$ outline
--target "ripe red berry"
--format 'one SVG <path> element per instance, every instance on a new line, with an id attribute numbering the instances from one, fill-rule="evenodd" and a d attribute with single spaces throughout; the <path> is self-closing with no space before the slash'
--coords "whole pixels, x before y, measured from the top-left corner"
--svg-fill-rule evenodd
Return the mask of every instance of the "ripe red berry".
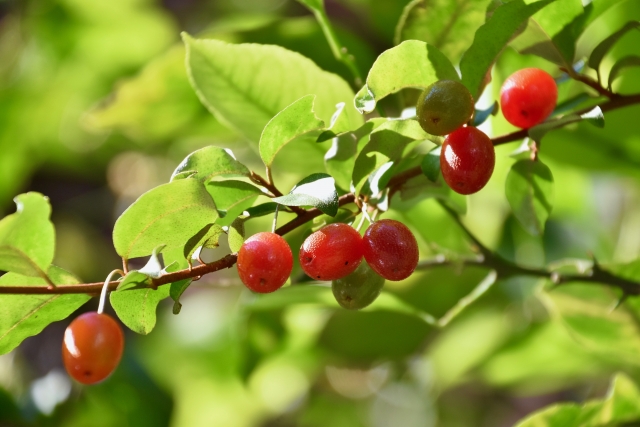
<path id="1" fill-rule="evenodd" d="M 553 78 L 545 71 L 535 68 L 526 68 L 516 72 L 507 78 L 501 87 L 500 101 L 503 114 L 508 122 L 520 128 L 529 128 L 543 122 L 554 110 L 557 99 L 557 87 Z"/>
<path id="2" fill-rule="evenodd" d="M 410 276 L 418 264 L 419 254 L 417 242 L 411 231 L 402 223 L 394 220 L 387 219 L 374 222 L 366 231 L 363 238 L 364 246 L 364 258 L 372 269 L 381 276 L 392 281 L 402 280 Z"/>
<path id="3" fill-rule="evenodd" d="M 237 267 L 240 278 L 245 285 L 254 292 L 267 293 L 277 290 L 286 282 L 292 270 L 293 258 L 291 250 L 287 242 L 280 236 L 274 233 L 266 232 L 261 232 L 252 236 L 245 241 L 238 252 Z"/>
<path id="4" fill-rule="evenodd" d="M 63 341 L 62 354 L 65 367 L 69 375 L 79 382 L 86 384 L 92 384 L 102 381 L 112 373 L 118 365 L 122 355 L 124 344 L 124 336 L 121 328 L 115 320 L 108 315 L 95 312 L 87 312 L 74 319 L 66 329 Z"/>
<path id="5" fill-rule="evenodd" d="M 318 280 L 335 280 L 348 275 L 354 271 L 362 261 L 363 253 L 362 237 L 354 228 L 349 225 L 341 223 L 330 224 L 311 234 L 303 243 L 299 252 L 299 259 L 301 266 L 307 275 Z"/>
<path id="6" fill-rule="evenodd" d="M 472 194 L 483 188 L 491 177 L 495 164 L 495 153 L 492 141 L 486 134 L 474 127 L 463 127 L 453 132 L 446 137 L 441 149 L 440 164 L 443 177 L 446 183 L 455 191 L 461 194 Z"/>

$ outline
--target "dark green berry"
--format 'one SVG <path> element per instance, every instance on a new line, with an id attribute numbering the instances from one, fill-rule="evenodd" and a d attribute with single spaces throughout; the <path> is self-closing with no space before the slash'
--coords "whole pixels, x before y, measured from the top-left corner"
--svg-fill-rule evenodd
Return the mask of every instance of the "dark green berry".
<path id="1" fill-rule="evenodd" d="M 361 309 L 371 304 L 377 298 L 381 291 L 385 281 L 386 280 L 371 269 L 364 259 L 356 270 L 352 273 L 342 278 L 332 281 L 332 291 L 337 301 L 343 308 L 355 310 Z"/>

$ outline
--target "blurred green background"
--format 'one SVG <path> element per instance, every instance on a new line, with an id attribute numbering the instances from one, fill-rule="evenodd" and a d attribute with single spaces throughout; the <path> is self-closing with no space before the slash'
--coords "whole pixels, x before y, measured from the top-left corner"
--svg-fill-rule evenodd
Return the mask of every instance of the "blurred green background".
<path id="1" fill-rule="evenodd" d="M 284 297 L 260 301 L 242 288 L 233 269 L 204 277 L 185 293 L 182 312 L 174 317 L 169 300 L 158 306 L 158 326 L 148 337 L 128 333 L 125 357 L 113 377 L 99 385 L 86 388 L 70 382 L 61 366 L 60 345 L 66 322 L 55 323 L 0 360 L 0 426 L 266 426 L 405 427 L 510 426 L 530 412 L 556 401 L 579 401 L 603 395 L 612 373 L 621 370 L 639 380 L 638 361 L 617 353 L 616 343 L 585 346 L 556 316 L 535 279 L 517 278 L 499 282 L 446 328 L 435 330 L 413 315 L 383 308 L 397 300 L 440 317 L 488 274 L 487 269 L 456 266 L 422 269 L 402 283 L 388 283 L 379 308 L 355 313 L 339 309 L 328 288 L 304 287 Z M 210 144 L 232 148 L 239 160 L 261 172 L 262 165 L 254 149 L 205 110 L 187 80 L 180 32 L 234 42 L 278 44 L 309 57 L 322 68 L 352 80 L 348 70 L 334 58 L 318 24 L 306 8 L 293 0 L 42 0 L 38 1 L 0 0 L 0 215 L 14 212 L 13 197 L 25 191 L 40 191 L 51 199 L 58 243 L 55 263 L 89 282 L 100 281 L 121 263 L 112 246 L 110 234 L 117 216 L 143 192 L 168 180 L 174 168 L 191 151 Z M 544 141 L 540 158 L 552 169 L 556 183 L 554 209 L 543 237 L 528 236 L 511 214 L 503 190 L 515 143 L 498 147 L 495 174 L 485 189 L 469 198 L 465 223 L 485 243 L 506 258 L 535 268 L 567 258 L 588 260 L 590 253 L 603 263 L 626 263 L 640 258 L 640 107 L 632 107 L 608 113 L 604 130 L 578 123 L 552 133 Z M 393 46 L 396 26 L 407 0 L 328 0 L 325 7 L 340 39 L 354 56 L 363 76 L 381 52 Z M 388 216 L 402 220 L 417 233 L 423 256 L 470 253 L 467 241 L 434 199 L 414 199 L 396 204 Z M 640 19 L 640 2 L 621 0 L 590 24 L 577 45 L 585 53 L 629 19 Z M 549 62 L 508 48 L 500 57 L 481 103 L 489 106 L 497 97 L 501 80 L 517 69 L 533 65 L 560 74 Z M 617 59 L 637 52 L 640 32 L 628 32 L 605 58 L 603 69 L 608 70 Z M 632 68 L 615 81 L 614 89 L 622 93 L 640 93 L 640 73 Z M 380 103 L 387 116 L 398 116 L 412 94 L 404 92 Z M 494 136 L 515 130 L 498 115 L 483 127 Z M 560 84 L 561 101 L 584 90 L 578 82 Z M 280 169 L 278 182 L 292 184 L 297 180 Z M 251 225 L 250 233 L 268 228 L 268 219 Z M 454 45 L 446 51 L 456 63 L 462 50 Z M 203 256 L 211 261 L 226 250 L 224 246 Z M 299 245 L 303 236 L 294 233 L 289 242 Z M 98 301 L 91 301 L 83 310 L 95 309 Z M 476 2 L 483 12 L 490 1 Z M 467 34 L 482 23 L 469 23 Z"/>

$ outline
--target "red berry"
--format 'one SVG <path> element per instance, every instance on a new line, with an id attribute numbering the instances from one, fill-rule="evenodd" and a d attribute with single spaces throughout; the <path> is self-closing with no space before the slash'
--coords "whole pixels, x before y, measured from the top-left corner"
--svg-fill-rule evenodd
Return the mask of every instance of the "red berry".
<path id="1" fill-rule="evenodd" d="M 79 382 L 86 384 L 92 384 L 102 381 L 114 371 L 121 358 L 124 345 L 124 336 L 121 328 L 115 320 L 108 315 L 95 312 L 88 312 L 81 315 L 71 322 L 65 331 L 62 349 L 62 354 L 65 367 L 69 375 Z"/>
<path id="2" fill-rule="evenodd" d="M 306 274 L 317 280 L 335 280 L 348 275 L 354 271 L 362 261 L 363 253 L 362 237 L 353 227 L 342 223 L 334 223 L 326 226 L 310 235 L 303 243 L 299 252 L 299 261 Z"/>
<path id="3" fill-rule="evenodd" d="M 441 149 L 440 164 L 443 177 L 446 183 L 455 191 L 461 194 L 472 194 L 483 188 L 491 177 L 495 164 L 495 153 L 492 141 L 486 134 L 474 127 L 463 127 L 453 132 L 446 137 Z"/>
<path id="4" fill-rule="evenodd" d="M 514 73 L 505 80 L 501 89 L 500 102 L 503 113 L 507 121 L 515 126 L 522 128 L 529 128 L 543 122 L 554 110 L 557 99 L 557 87 L 553 78 L 545 71 L 535 68 L 525 68 Z"/>
<path id="5" fill-rule="evenodd" d="M 254 292 L 267 293 L 277 290 L 286 282 L 292 270 L 293 264 L 293 258 L 291 250 L 287 242 L 280 236 L 274 233 L 266 232 L 261 232 L 252 236 L 245 241 L 238 252 L 237 267 L 240 278 L 245 285 Z"/>
<path id="6" fill-rule="evenodd" d="M 366 231 L 363 238 L 364 246 L 364 258 L 372 269 L 381 276 L 392 281 L 402 280 L 410 276 L 418 264 L 419 254 L 417 242 L 411 231 L 402 223 L 394 220 L 387 219 L 374 222 Z"/>

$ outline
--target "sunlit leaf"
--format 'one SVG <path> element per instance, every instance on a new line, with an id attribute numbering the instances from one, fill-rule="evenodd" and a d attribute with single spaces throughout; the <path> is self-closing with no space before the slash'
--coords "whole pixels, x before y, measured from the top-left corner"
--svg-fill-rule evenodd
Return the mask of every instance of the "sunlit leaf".
<path id="1" fill-rule="evenodd" d="M 338 196 L 335 187 L 335 181 L 330 175 L 322 173 L 317 173 L 309 176 L 301 181 L 293 188 L 289 194 L 271 199 L 275 202 L 287 206 L 312 206 L 317 208 L 324 213 L 331 216 L 336 216 L 338 209 Z"/>
<path id="2" fill-rule="evenodd" d="M 369 113 L 375 109 L 377 101 L 404 88 L 414 88 L 423 89 L 438 80 L 447 79 L 459 81 L 459 76 L 450 61 L 435 47 L 426 43 L 415 40 L 408 40 L 395 47 L 383 52 L 377 59 L 370 70 L 366 80 L 366 85 L 356 94 L 355 101 L 356 108 L 363 113 Z"/>
<path id="3" fill-rule="evenodd" d="M 233 222 L 229 227 L 228 232 L 228 242 L 231 252 L 235 253 L 239 251 L 245 239 L 245 218 L 236 218 Z"/>
<path id="4" fill-rule="evenodd" d="M 38 193 L 31 192 L 17 196 L 14 200 L 17 206 L 17 212 L 7 216 L 0 221 L 0 271 L 9 271 L 28 276 L 37 277 L 46 277 L 46 272 L 54 257 L 55 235 L 53 224 L 49 220 L 51 209 L 47 198 Z"/>
<path id="5" fill-rule="evenodd" d="M 287 144 L 293 141 L 297 138 L 308 133 L 315 131 L 319 134 L 321 129 L 325 126 L 324 122 L 316 117 L 314 113 L 314 105 L 315 95 L 306 95 L 285 108 L 269 121 L 265 127 L 260 137 L 259 148 L 261 158 L 267 167 L 271 167 L 274 159 L 278 152 Z"/>
<path id="6" fill-rule="evenodd" d="M 253 141 L 257 143 L 266 124 L 278 113 L 305 95 L 316 94 L 314 109 L 317 116 L 328 124 L 340 101 L 346 103 L 344 114 L 347 119 L 343 123 L 345 130 L 333 129 L 336 133 L 356 128 L 364 122 L 351 103 L 353 93 L 348 84 L 338 76 L 321 70 L 315 63 L 299 54 L 278 46 L 251 44 L 230 44 L 216 40 L 197 40 L 183 33 L 183 39 L 187 47 L 187 64 L 190 80 L 201 100 L 216 117 Z"/>
<path id="7" fill-rule="evenodd" d="M 553 177 L 549 168 L 540 161 L 535 161 L 528 159 L 523 159 L 514 164 L 507 175 L 505 193 L 514 214 L 526 231 L 535 236 L 543 234 L 545 224 L 552 210 L 553 198 Z"/>
<path id="8" fill-rule="evenodd" d="M 212 181 L 206 184 L 207 190 L 213 199 L 222 219 L 217 222 L 221 225 L 228 225 L 239 215 L 246 209 L 252 206 L 257 197 L 264 194 L 262 190 L 251 184 L 242 181 L 230 180 L 224 181 Z"/>
<path id="9" fill-rule="evenodd" d="M 484 89 L 492 66 L 499 54 L 530 16 L 555 0 L 543 0 L 527 5 L 523 0 L 515 0 L 498 7 L 483 25 L 476 31 L 473 43 L 463 56 L 460 63 L 463 84 L 467 87 L 476 101 Z"/>
<path id="10" fill-rule="evenodd" d="M 64 319 L 70 315 L 91 298 L 85 294 L 29 295 L 14 295 L 6 294 L 0 296 L 0 304 L 3 308 L 0 318 L 0 354 L 7 353 L 16 347 L 26 338 L 38 334 L 50 323 Z M 42 278 L 30 277 L 14 273 L 8 273 L 0 277 L 0 286 L 45 286 L 49 284 Z M 56 284 L 79 284 L 79 280 L 71 274 L 56 266 L 50 266 L 47 272 L 49 278 Z"/>
<path id="11" fill-rule="evenodd" d="M 154 248 L 164 244 L 169 249 L 182 246 L 205 226 L 214 222 L 218 217 L 218 213 L 211 197 L 201 182 L 195 179 L 183 179 L 159 186 L 145 193 L 128 208 L 116 221 L 113 232 L 113 239 L 116 252 L 122 257 L 127 259 L 151 254 Z"/>
<path id="12" fill-rule="evenodd" d="M 180 179 L 190 175 L 199 180 L 205 182 L 217 176 L 249 176 L 250 172 L 244 165 L 236 160 L 231 150 L 213 146 L 207 146 L 188 155 L 180 164 L 172 174 L 171 180 Z"/>
<path id="13" fill-rule="evenodd" d="M 110 293 L 110 301 L 120 320 L 133 331 L 140 334 L 146 335 L 154 328 L 156 321 L 156 309 L 159 302 L 169 296 L 170 286 L 162 286 L 155 289 L 148 287 L 150 277 L 137 271 L 132 271 L 122 280 L 118 290 Z"/>

